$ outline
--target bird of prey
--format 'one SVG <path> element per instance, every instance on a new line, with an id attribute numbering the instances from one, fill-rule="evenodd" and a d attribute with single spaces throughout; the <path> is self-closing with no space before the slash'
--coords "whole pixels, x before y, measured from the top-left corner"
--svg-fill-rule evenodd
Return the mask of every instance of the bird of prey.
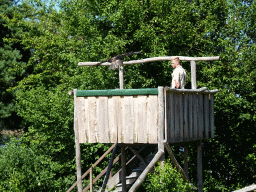
<path id="1" fill-rule="evenodd" d="M 122 61 L 121 60 L 126 56 L 130 56 L 135 54 L 139 54 L 143 52 L 144 51 L 141 51 L 137 52 L 130 52 L 115 56 L 103 61 L 96 65 L 100 65 L 105 62 L 110 62 L 111 64 L 109 68 L 113 70 L 117 68 L 118 68 Z"/>

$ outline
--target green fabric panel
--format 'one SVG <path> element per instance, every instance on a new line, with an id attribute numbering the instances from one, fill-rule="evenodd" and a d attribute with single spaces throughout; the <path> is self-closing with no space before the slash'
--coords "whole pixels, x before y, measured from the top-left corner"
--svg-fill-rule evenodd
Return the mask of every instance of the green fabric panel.
<path id="1" fill-rule="evenodd" d="M 146 88 L 142 89 L 118 89 L 100 90 L 77 90 L 76 95 L 78 97 L 98 96 L 124 96 L 141 95 L 158 95 L 158 89 L 156 88 Z"/>

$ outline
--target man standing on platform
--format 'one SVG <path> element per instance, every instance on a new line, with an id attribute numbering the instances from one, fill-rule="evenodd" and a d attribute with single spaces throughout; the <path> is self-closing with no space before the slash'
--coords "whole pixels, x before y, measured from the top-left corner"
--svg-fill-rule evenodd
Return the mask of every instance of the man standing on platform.
<path id="1" fill-rule="evenodd" d="M 172 59 L 172 66 L 174 69 L 172 75 L 172 88 L 183 89 L 184 89 L 185 85 L 186 77 L 187 76 L 186 72 L 182 67 L 180 64 L 180 62 L 179 57 L 176 57 Z"/>

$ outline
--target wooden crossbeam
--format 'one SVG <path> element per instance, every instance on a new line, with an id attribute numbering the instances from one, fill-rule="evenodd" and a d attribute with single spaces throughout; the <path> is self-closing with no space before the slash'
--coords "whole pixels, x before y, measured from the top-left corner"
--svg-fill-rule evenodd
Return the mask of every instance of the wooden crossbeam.
<path id="1" fill-rule="evenodd" d="M 176 57 L 180 57 L 178 58 L 182 61 L 215 61 L 220 59 L 220 56 L 204 57 L 195 57 L 177 56 L 165 56 L 163 57 L 155 57 L 142 59 L 138 60 L 126 61 L 123 62 L 123 65 L 131 65 L 145 63 L 159 61 L 165 61 L 165 60 L 169 61 Z M 99 66 L 98 64 L 101 62 L 80 62 L 79 61 L 78 66 Z M 109 66 L 112 64 L 109 62 L 104 62 L 103 64 L 102 62 L 100 66 Z"/>
<path id="2" fill-rule="evenodd" d="M 146 63 L 158 61 L 165 61 L 165 60 L 169 61 L 176 57 L 180 57 L 178 58 L 182 61 L 190 61 L 191 65 L 191 87 L 192 89 L 196 89 L 197 88 L 196 81 L 196 61 L 215 61 L 220 59 L 220 56 L 204 57 L 194 57 L 178 56 L 165 56 L 163 57 L 156 57 L 140 59 L 141 60 L 123 61 L 122 63 L 119 67 L 119 77 L 120 89 L 123 89 L 123 65 L 130 65 Z M 80 62 L 79 61 L 78 66 L 109 66 L 113 63 L 107 62 L 102 62 L 104 63 L 98 62 Z"/>

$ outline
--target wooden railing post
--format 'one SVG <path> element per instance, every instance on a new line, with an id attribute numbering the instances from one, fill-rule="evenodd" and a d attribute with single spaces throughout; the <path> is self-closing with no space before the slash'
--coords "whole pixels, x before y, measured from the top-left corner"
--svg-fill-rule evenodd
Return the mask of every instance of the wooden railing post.
<path id="1" fill-rule="evenodd" d="M 191 65 L 191 87 L 192 89 L 196 89 L 197 88 L 196 81 L 196 64 L 194 60 L 192 60 L 190 61 Z"/>
<path id="2" fill-rule="evenodd" d="M 123 63 L 120 59 L 119 62 L 121 62 L 119 65 L 119 77 L 120 89 L 123 89 Z"/>

